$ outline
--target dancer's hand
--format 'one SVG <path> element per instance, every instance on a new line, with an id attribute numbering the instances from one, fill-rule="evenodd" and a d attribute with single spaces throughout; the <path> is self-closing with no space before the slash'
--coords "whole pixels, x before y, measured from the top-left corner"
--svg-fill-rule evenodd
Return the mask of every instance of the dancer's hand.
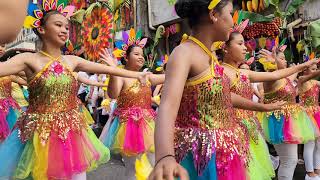
<path id="1" fill-rule="evenodd" d="M 260 58 L 264 58 L 271 62 L 275 62 L 276 58 L 276 52 L 274 47 L 271 53 L 270 51 L 269 51 L 265 49 L 261 49 L 259 52 L 259 56 Z"/>
<path id="2" fill-rule="evenodd" d="M 148 180 L 174 180 L 174 178 L 180 178 L 180 180 L 189 180 L 188 174 L 186 170 L 179 164 L 176 161 L 173 157 L 169 157 L 162 159 L 154 168 L 150 175 L 149 176 Z"/>
<path id="3" fill-rule="evenodd" d="M 319 63 L 320 59 L 316 58 L 311 60 L 310 60 L 302 64 L 305 66 L 305 69 L 310 68 L 310 67 Z"/>
<path id="4" fill-rule="evenodd" d="M 101 56 L 100 60 L 104 62 L 108 65 L 110 66 L 117 67 L 117 59 L 113 58 L 110 54 L 107 49 L 103 49 L 102 52 L 101 54 L 100 52 L 100 58 Z"/>
<path id="5" fill-rule="evenodd" d="M 145 72 L 140 72 L 140 76 L 138 78 L 139 82 L 143 85 L 145 85 L 146 84 L 149 77 L 152 73 L 151 72 L 147 72 L 143 71 Z"/>
<path id="6" fill-rule="evenodd" d="M 266 112 L 271 111 L 278 110 L 282 108 L 286 103 L 285 101 L 280 101 L 273 103 L 269 104 L 265 104 L 264 107 L 266 109 L 264 109 Z"/>

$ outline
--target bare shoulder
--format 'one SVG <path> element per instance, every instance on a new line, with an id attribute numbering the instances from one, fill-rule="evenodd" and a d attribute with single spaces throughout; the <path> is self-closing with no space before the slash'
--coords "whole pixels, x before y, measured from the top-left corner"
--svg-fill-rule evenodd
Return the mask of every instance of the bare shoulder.
<path id="1" fill-rule="evenodd" d="M 169 58 L 168 64 L 179 64 L 181 63 L 185 64 L 189 62 L 190 63 L 191 58 L 192 60 L 192 51 L 190 47 L 192 44 L 187 42 L 185 43 L 183 43 L 176 47 L 172 52 Z"/>

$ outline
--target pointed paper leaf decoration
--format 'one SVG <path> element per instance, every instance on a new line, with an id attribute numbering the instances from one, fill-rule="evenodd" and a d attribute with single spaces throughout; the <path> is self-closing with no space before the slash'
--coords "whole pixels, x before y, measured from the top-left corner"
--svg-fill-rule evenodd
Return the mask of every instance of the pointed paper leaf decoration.
<path id="1" fill-rule="evenodd" d="M 125 55 L 125 51 L 124 51 L 120 49 L 115 49 L 117 50 L 113 51 L 113 55 L 118 58 L 120 58 L 124 56 Z"/>
<path id="2" fill-rule="evenodd" d="M 242 33 L 247 26 L 249 22 L 249 19 L 247 19 L 241 23 L 240 24 L 238 28 L 238 32 L 241 33 Z"/>
<path id="3" fill-rule="evenodd" d="M 136 38 L 135 40 L 136 35 L 135 31 L 132 27 L 129 32 L 129 40 L 133 42 L 136 40 Z"/>
<path id="4" fill-rule="evenodd" d="M 279 45 L 280 46 L 282 46 L 286 43 L 287 39 L 288 38 L 284 38 Z"/>
<path id="5" fill-rule="evenodd" d="M 64 6 L 65 5 L 61 4 L 57 7 L 57 11 L 64 14 L 63 9 L 64 11 Z"/>
<path id="6" fill-rule="evenodd" d="M 284 52 L 286 50 L 287 46 L 288 45 L 283 45 L 278 49 L 282 52 Z"/>
<path id="7" fill-rule="evenodd" d="M 43 11 L 42 11 L 39 9 L 35 10 L 34 9 L 34 14 L 35 18 L 39 19 L 43 18 Z"/>
<path id="8" fill-rule="evenodd" d="M 37 28 L 41 26 L 41 23 L 39 19 L 36 19 L 32 25 L 34 28 Z"/>
<path id="9" fill-rule="evenodd" d="M 244 15 L 242 10 L 240 10 L 238 14 L 239 18 L 238 16 L 238 20 L 237 24 L 240 24 L 244 18 Z"/>
<path id="10" fill-rule="evenodd" d="M 166 64 L 168 62 L 169 58 L 167 54 L 164 56 L 164 63 Z"/>
<path id="11" fill-rule="evenodd" d="M 32 15 L 33 16 L 34 15 L 34 11 L 38 9 L 37 4 L 34 4 L 31 0 L 28 6 L 28 15 Z"/>
<path id="12" fill-rule="evenodd" d="M 264 37 L 260 38 L 259 37 L 258 43 L 259 41 L 259 47 L 261 48 L 265 48 L 266 44 L 266 38 Z"/>
<path id="13" fill-rule="evenodd" d="M 310 55 L 310 59 L 314 59 L 315 57 L 315 52 L 312 52 Z"/>
<path id="14" fill-rule="evenodd" d="M 34 26 L 33 25 L 34 23 L 37 19 L 32 16 L 27 16 L 24 21 L 24 27 L 27 28 L 33 28 Z"/>
<path id="15" fill-rule="evenodd" d="M 136 34 L 136 37 L 134 38 L 138 39 L 136 40 L 141 39 L 142 35 L 142 31 L 140 30 L 138 30 Z"/>
<path id="16" fill-rule="evenodd" d="M 126 45 L 127 44 L 129 39 L 129 34 L 128 36 L 127 32 L 123 31 L 122 34 L 123 41 Z"/>
<path id="17" fill-rule="evenodd" d="M 278 46 L 279 44 L 279 37 L 277 36 L 275 40 L 275 44 L 272 45 L 275 46 L 275 45 Z"/>
<path id="18" fill-rule="evenodd" d="M 237 9 L 234 13 L 233 18 L 233 22 L 236 26 L 238 24 L 238 20 L 239 16 L 238 10 Z"/>
<path id="19" fill-rule="evenodd" d="M 62 14 L 68 19 L 72 16 L 75 10 L 75 6 L 67 6 L 62 10 Z"/>
<path id="20" fill-rule="evenodd" d="M 147 42 L 147 38 L 143 38 L 139 43 L 138 45 L 142 48 L 144 48 L 144 46 L 145 46 Z"/>
<path id="21" fill-rule="evenodd" d="M 126 44 L 122 41 L 117 41 L 116 40 L 115 45 L 118 49 L 123 49 L 123 45 L 124 45 Z"/>
<path id="22" fill-rule="evenodd" d="M 51 6 L 50 10 L 57 10 L 58 5 L 57 4 L 57 0 L 51 0 L 51 4 L 50 8 Z"/>
<path id="23" fill-rule="evenodd" d="M 52 0 L 43 0 L 43 8 L 45 11 L 49 11 L 51 7 L 51 2 L 50 1 Z"/>

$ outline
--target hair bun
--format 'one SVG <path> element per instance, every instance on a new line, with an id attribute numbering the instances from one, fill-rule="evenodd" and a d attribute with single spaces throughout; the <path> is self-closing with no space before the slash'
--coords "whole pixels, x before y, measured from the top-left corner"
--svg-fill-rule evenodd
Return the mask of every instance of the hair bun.
<path id="1" fill-rule="evenodd" d="M 193 11 L 193 7 L 192 4 L 193 4 L 192 0 L 178 0 L 175 5 L 175 9 L 177 13 L 178 16 L 182 18 L 187 18 L 191 16 L 189 15 L 191 15 Z"/>

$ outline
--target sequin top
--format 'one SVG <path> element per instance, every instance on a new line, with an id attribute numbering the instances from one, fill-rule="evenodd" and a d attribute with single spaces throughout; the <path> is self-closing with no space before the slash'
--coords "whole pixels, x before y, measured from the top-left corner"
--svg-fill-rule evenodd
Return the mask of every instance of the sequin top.
<path id="1" fill-rule="evenodd" d="M 318 84 L 312 81 L 311 80 L 312 86 L 308 89 L 303 89 L 307 87 L 305 87 L 299 88 L 299 96 L 300 104 L 303 106 L 307 108 L 307 110 L 314 112 L 316 112 L 320 110 L 319 105 L 319 88 Z M 305 82 L 304 84 L 306 84 Z"/>
<path id="2" fill-rule="evenodd" d="M 22 115 L 17 124 L 20 130 L 20 136 L 23 142 L 30 139 L 35 131 L 37 131 L 40 139 L 44 145 L 50 137 L 53 132 L 64 141 L 67 137 L 69 131 L 79 131 L 83 128 L 87 128 L 85 118 L 81 112 L 81 101 L 77 98 L 78 82 L 66 65 L 59 61 L 51 61 L 29 82 L 29 106 L 27 112 Z"/>
<path id="3" fill-rule="evenodd" d="M 193 154 L 195 166 L 198 174 L 202 173 L 211 158 L 213 153 L 216 153 L 216 161 L 218 172 L 224 172 L 227 170 L 229 161 L 238 156 L 244 160 L 245 163 L 248 151 L 248 141 L 244 134 L 244 128 L 242 128 L 238 120 L 235 119 L 235 114 L 231 104 L 230 83 L 229 79 L 223 74 L 223 67 L 217 65 L 215 66 L 216 76 L 213 78 L 209 69 L 197 76 L 188 80 L 184 89 L 176 121 L 175 122 L 175 148 L 176 158 L 179 163 L 190 151 Z"/>
<path id="4" fill-rule="evenodd" d="M 242 122 L 246 127 L 248 131 L 250 137 L 256 144 L 258 141 L 258 133 L 263 131 L 258 121 L 254 112 L 254 111 L 247 110 L 235 108 L 236 115 L 239 120 L 242 120 Z M 254 94 L 250 81 L 248 76 L 240 72 L 240 74 L 232 83 L 231 88 L 231 92 L 232 92 L 241 96 L 247 99 L 251 100 Z"/>
<path id="5" fill-rule="evenodd" d="M 121 91 L 117 102 L 117 108 L 114 113 L 115 115 L 120 116 L 120 122 L 126 122 L 128 119 L 133 117 L 136 120 L 143 120 L 152 121 L 154 120 L 156 115 L 155 111 L 151 108 L 152 100 L 151 102 L 152 93 L 151 89 L 151 85 L 148 81 L 147 85 L 143 86 L 141 84 L 137 79 L 129 88 Z"/>
<path id="6" fill-rule="evenodd" d="M 271 111 L 273 112 L 267 112 L 268 117 L 274 113 L 275 117 L 279 119 L 281 115 L 288 116 L 302 110 L 300 106 L 296 103 L 296 97 L 297 95 L 296 90 L 291 81 L 287 78 L 284 79 L 281 79 L 282 82 L 278 88 L 277 87 L 275 91 L 265 93 L 264 99 L 264 103 L 267 104 L 274 103 L 278 101 L 284 101 L 288 103 L 284 106 L 283 106 L 281 110 Z"/>
<path id="7" fill-rule="evenodd" d="M 12 82 L 10 77 L 0 77 L 0 110 L 6 113 L 8 113 L 10 108 L 11 107 L 18 110 L 19 106 L 16 101 L 15 101 L 11 95 L 12 88 L 11 84 Z"/>

